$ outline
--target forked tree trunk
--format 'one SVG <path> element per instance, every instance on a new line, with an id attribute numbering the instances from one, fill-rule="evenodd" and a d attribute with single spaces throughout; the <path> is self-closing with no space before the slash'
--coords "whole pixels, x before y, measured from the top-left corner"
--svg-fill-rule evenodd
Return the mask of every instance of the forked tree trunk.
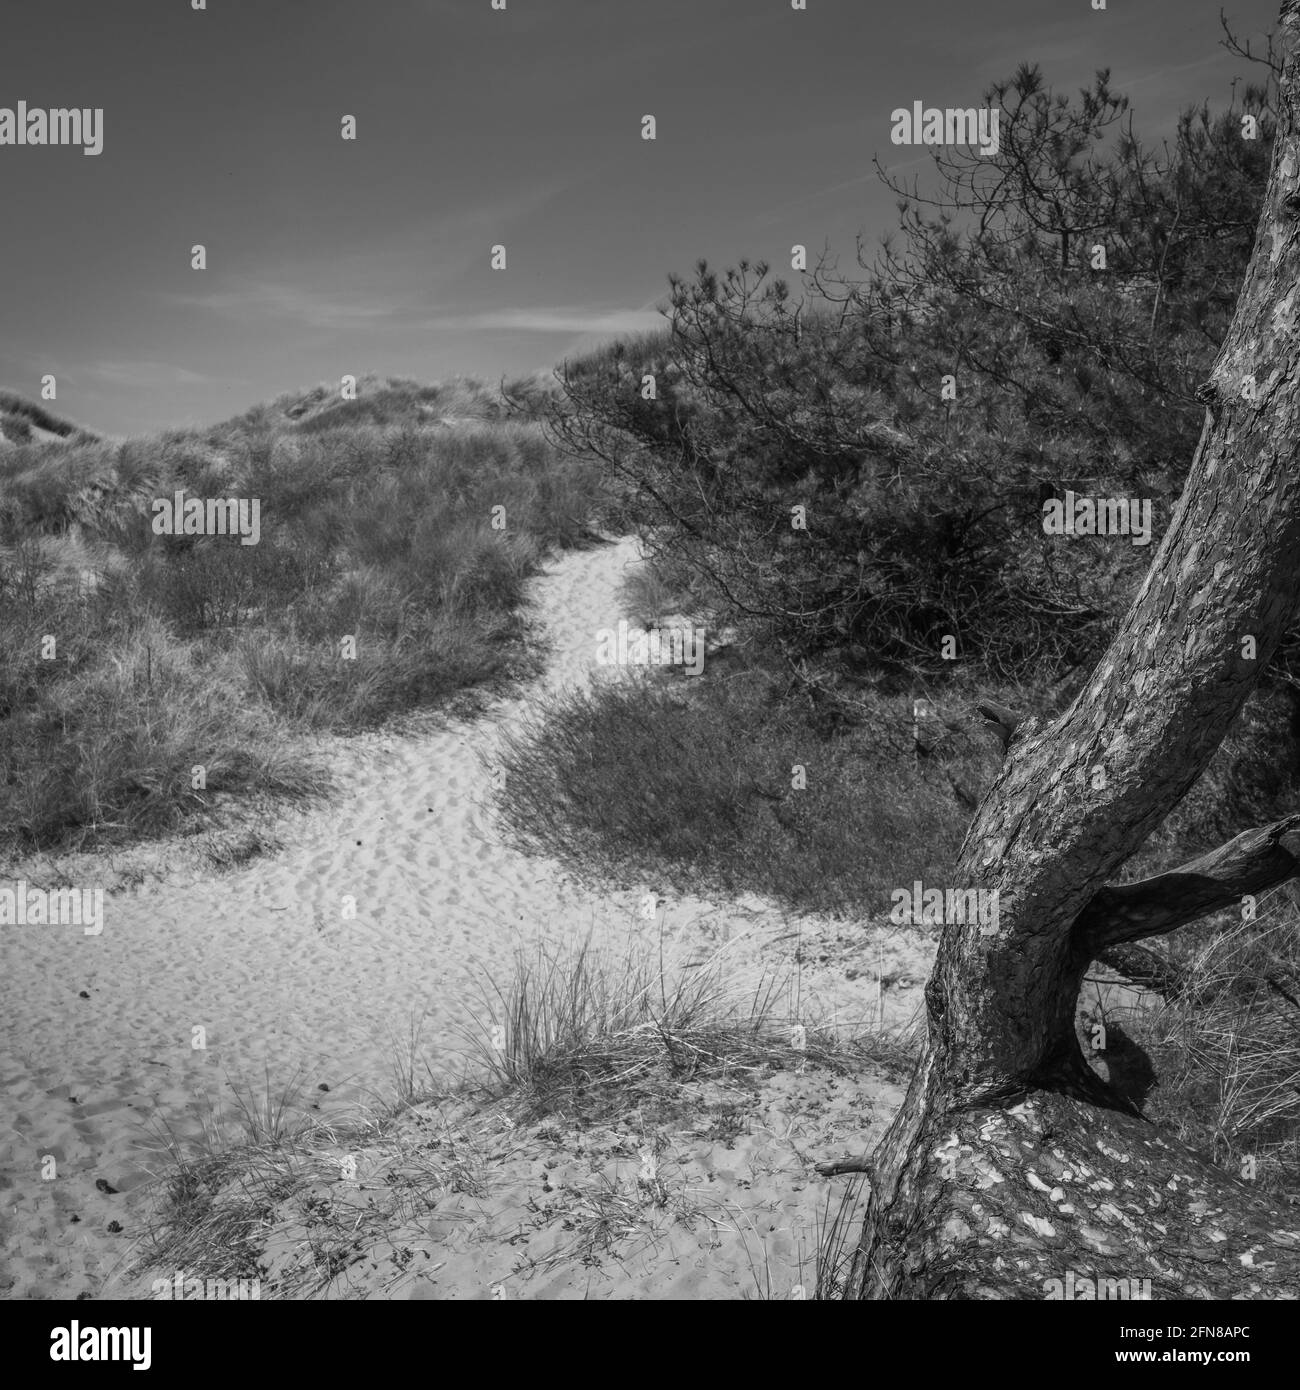
<path id="1" fill-rule="evenodd" d="M 1232 324 L 1203 393 L 1208 414 L 1184 492 L 1144 584 L 1084 691 L 1050 728 L 1020 727 L 965 839 L 951 886 L 998 891 L 997 924 L 947 925 L 927 990 L 928 1037 L 906 1101 L 875 1157 L 871 1199 L 848 1287 L 848 1297 L 1042 1297 L 1052 1279 L 1105 1276 L 1151 1279 L 1154 1297 L 1295 1297 L 1300 1294 L 1300 1213 L 1272 1213 L 1248 1183 L 1204 1162 L 1146 1121 L 1094 1074 L 1081 1053 L 1073 1023 L 1083 972 L 1107 945 L 1162 933 L 1300 872 L 1300 815 L 1247 834 L 1176 872 L 1123 888 L 1105 885 L 1202 773 L 1296 612 L 1300 577 L 1300 0 L 1286 0 L 1280 22 L 1284 60 L 1278 130 L 1256 243 Z"/>

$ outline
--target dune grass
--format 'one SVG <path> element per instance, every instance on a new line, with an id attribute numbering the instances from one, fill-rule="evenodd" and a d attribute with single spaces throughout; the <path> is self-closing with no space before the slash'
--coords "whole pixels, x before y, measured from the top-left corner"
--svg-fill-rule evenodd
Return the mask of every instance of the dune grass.
<path id="1" fill-rule="evenodd" d="M 519 954 L 507 985 L 487 980 L 479 995 L 479 1027 L 464 1039 L 474 1073 L 492 1097 L 509 1100 L 514 1117 L 524 1121 L 561 1113 L 593 1120 L 628 1110 L 666 1105 L 684 1082 L 737 1077 L 812 1062 L 834 1067 L 860 1060 L 855 1043 L 830 1029 L 806 1024 L 796 1036 L 797 1008 L 786 1007 L 799 995 L 793 975 L 767 976 L 747 993 L 739 993 L 728 981 L 725 948 L 700 961 L 665 956 L 662 944 L 638 940 L 618 960 L 601 956 L 583 941 L 560 951 L 543 945 L 534 955 Z M 877 1062 L 888 1051 L 883 1038 L 875 1038 Z"/>
<path id="2" fill-rule="evenodd" d="M 297 1075 L 281 1088 L 272 1087 L 268 1074 L 262 1089 L 231 1084 L 235 1109 L 222 1111 L 209 1104 L 197 1138 L 183 1139 L 165 1122 L 153 1135 L 152 1147 L 157 1170 L 149 1219 L 134 1250 L 131 1272 L 147 1271 L 169 1279 L 173 1270 L 207 1281 L 257 1281 L 259 1286 L 264 1272 L 259 1262 L 265 1248 L 266 1222 L 277 1204 L 289 1198 L 311 1171 L 308 1156 L 333 1134 L 330 1128 L 307 1114 L 302 1077 Z"/>
<path id="3" fill-rule="evenodd" d="M 602 490 L 592 467 L 558 454 L 529 419 L 510 414 L 500 397 L 470 380 L 431 387 L 365 380 L 355 401 L 340 401 L 336 387 L 280 399 L 208 431 L 175 431 L 118 444 L 92 440 L 15 447 L 0 455 L 0 646 L 8 658 L 0 678 L 0 855 L 116 844 L 204 822 L 222 795 L 311 796 L 327 788 L 326 775 L 302 749 L 300 734 L 353 732 L 474 688 L 491 688 L 537 668 L 522 606 L 526 583 L 549 552 L 587 542 Z M 236 537 L 154 535 L 152 502 L 185 496 L 258 499 L 261 533 L 255 545 Z"/>
<path id="4" fill-rule="evenodd" d="M 33 441 L 33 431 L 40 431 L 59 439 L 89 441 L 96 437 L 91 432 L 51 412 L 43 405 L 11 391 L 0 389 L 0 447 L 20 445 Z"/>
<path id="5" fill-rule="evenodd" d="M 1139 1008 L 1113 1008 L 1102 1017 L 1119 1024 L 1146 1053 L 1157 1080 L 1145 1107 L 1148 1117 L 1167 1126 L 1212 1161 L 1257 1183 L 1261 1189 L 1300 1203 L 1300 959 L 1300 910 L 1285 888 L 1260 899 L 1257 918 L 1244 921 L 1240 913 L 1223 913 L 1150 947 L 1168 967 L 1170 984 Z"/>
<path id="6" fill-rule="evenodd" d="M 759 892 L 796 909 L 844 914 L 887 912 L 893 887 L 939 876 L 955 855 L 970 812 L 952 793 L 953 777 L 978 783 L 992 764 L 987 749 L 974 738 L 953 751 L 918 761 L 905 704 L 879 702 L 877 726 L 833 732 L 819 726 L 814 712 L 782 698 L 759 672 L 716 681 L 667 680 L 651 675 L 626 676 L 554 697 L 508 740 L 497 758 L 504 772 L 497 800 L 520 847 L 553 855 L 574 871 L 625 876 L 653 871 L 694 892 Z"/>
<path id="7" fill-rule="evenodd" d="M 729 983 L 725 950 L 699 962 L 677 959 L 653 942 L 632 943 L 623 955 L 603 955 L 581 941 L 518 956 L 510 978 L 484 984 L 476 1029 L 466 1037 L 468 1070 L 453 1079 L 421 1062 L 418 1027 L 393 1045 L 393 1096 L 349 1117 L 325 1120 L 310 1107 L 299 1076 L 283 1087 L 236 1088 L 234 1110 L 210 1118 L 189 1142 L 165 1128 L 156 1136 L 157 1172 L 146 1228 L 133 1254 L 132 1276 L 160 1277 L 176 1269 L 207 1280 L 259 1279 L 263 1298 L 317 1297 L 376 1246 L 389 1247 L 450 1194 L 464 1193 L 489 1210 L 503 1138 L 552 1156 L 565 1135 L 632 1118 L 646 1136 L 681 1116 L 700 1117 L 699 1084 L 716 1080 L 730 1092 L 757 1093 L 766 1078 L 785 1070 L 828 1068 L 850 1074 L 873 1068 L 900 1077 L 912 1053 L 910 1039 L 809 1026 L 797 1046 L 782 981 L 767 979 L 747 991 Z M 649 1175 L 627 1184 L 598 1175 L 565 1193 L 563 1238 L 553 1260 L 590 1261 L 622 1241 L 650 1238 L 654 1223 L 724 1222 L 743 1235 L 744 1214 L 683 1188 L 653 1141 Z M 760 1298 L 790 1284 L 750 1255 L 749 1275 Z M 437 1244 L 417 1237 L 394 1261 L 401 1270 L 437 1257 Z M 730 1106 L 718 1111 L 714 1128 L 721 1141 L 748 1122 Z M 819 1231 L 810 1228 L 796 1282 L 812 1278 Z M 365 1178 L 364 1191 L 347 1192 L 340 1167 Z M 839 1197 L 828 1187 L 827 1212 Z"/>

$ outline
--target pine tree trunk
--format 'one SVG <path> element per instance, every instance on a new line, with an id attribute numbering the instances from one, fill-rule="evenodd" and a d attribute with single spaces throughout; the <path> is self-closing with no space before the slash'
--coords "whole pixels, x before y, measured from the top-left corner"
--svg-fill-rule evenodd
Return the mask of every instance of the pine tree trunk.
<path id="1" fill-rule="evenodd" d="M 1202 1161 L 1146 1121 L 1095 1075 L 1081 1054 L 1073 1023 L 1083 972 L 1107 945 L 1165 932 L 1300 871 L 1300 816 L 1249 833 L 1179 871 L 1120 889 L 1106 883 L 1200 776 L 1280 640 L 1300 595 L 1300 42 L 1300 0 L 1287 0 L 1280 20 L 1284 67 L 1278 132 L 1255 247 L 1231 326 L 1203 394 L 1208 413 L 1185 489 L 1144 584 L 1086 687 L 1063 716 L 1042 730 L 1022 724 L 1010 739 L 1004 766 L 969 827 L 951 886 L 998 891 L 997 923 L 946 926 L 927 993 L 928 1039 L 907 1099 L 875 1158 L 872 1195 L 849 1287 L 849 1297 L 1043 1297 L 1049 1280 L 1096 1271 L 1152 1280 L 1153 1297 L 1300 1296 L 1300 1215 L 1273 1215 L 1249 1185 Z"/>

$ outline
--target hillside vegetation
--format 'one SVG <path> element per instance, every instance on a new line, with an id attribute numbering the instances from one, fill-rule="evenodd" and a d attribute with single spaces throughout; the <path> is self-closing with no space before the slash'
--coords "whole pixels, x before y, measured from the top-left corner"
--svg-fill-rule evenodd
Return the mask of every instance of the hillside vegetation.
<path id="1" fill-rule="evenodd" d="M 19 443 L 0 452 L 0 779 L 0 860 L 36 849 L 101 846 L 204 823 L 222 794 L 241 792 L 297 797 L 319 793 L 327 782 L 296 736 L 311 731 L 349 732 L 534 669 L 520 606 L 526 581 L 549 551 L 585 542 L 601 491 L 595 466 L 562 456 L 530 418 L 509 412 L 498 394 L 469 379 L 429 386 L 367 378 L 350 401 L 331 386 L 281 398 L 210 429 L 187 429 L 113 443 L 71 431 L 54 441 Z M 228 534 L 154 534 L 154 502 L 189 498 L 258 500 L 260 517 L 256 544 Z M 6 420 L 24 419 L 50 434 L 58 424 L 35 407 L 6 396 Z"/>
<path id="2" fill-rule="evenodd" d="M 89 442 L 96 438 L 93 434 L 47 411 L 44 407 L 13 392 L 0 390 L 0 450 L 27 443 L 39 444 L 68 441 Z"/>

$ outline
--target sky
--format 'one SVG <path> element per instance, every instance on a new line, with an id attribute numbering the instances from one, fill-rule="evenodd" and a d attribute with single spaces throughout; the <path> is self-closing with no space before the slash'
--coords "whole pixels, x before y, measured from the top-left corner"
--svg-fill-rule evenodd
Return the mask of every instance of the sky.
<path id="1" fill-rule="evenodd" d="M 463 373 L 494 380 L 548 367 L 614 336 L 659 324 L 670 272 L 764 258 L 797 287 L 788 263 L 792 244 L 829 249 L 850 269 L 858 232 L 872 245 L 897 224 L 896 200 L 875 175 L 873 155 L 906 178 L 932 167 L 926 150 L 890 144 L 891 112 L 901 106 L 976 106 L 989 84 L 1034 61 L 1055 89 L 1073 93 L 1103 66 L 1131 101 L 1138 134 L 1158 141 L 1188 103 L 1228 104 L 1233 79 L 1258 81 L 1262 70 L 1221 48 L 1220 7 L 1239 36 L 1257 38 L 1275 25 L 1276 0 L 1074 0 L 810 0 L 798 11 L 786 0 L 505 0 L 320 0 L 185 0 L 5 0 L 0 26 L 0 109 L 102 108 L 102 153 L 66 146 L 0 144 L 0 385 L 37 400 L 46 374 L 56 378 L 54 412 L 114 437 L 221 420 L 281 393 L 368 372 L 432 381 Z M 655 141 L 641 138 L 644 115 L 655 116 Z M 490 266 L 495 244 L 506 246 L 505 269 Z M 206 269 L 192 268 L 193 246 L 205 247 Z M 357 139 L 341 138 L 349 114 Z"/>

